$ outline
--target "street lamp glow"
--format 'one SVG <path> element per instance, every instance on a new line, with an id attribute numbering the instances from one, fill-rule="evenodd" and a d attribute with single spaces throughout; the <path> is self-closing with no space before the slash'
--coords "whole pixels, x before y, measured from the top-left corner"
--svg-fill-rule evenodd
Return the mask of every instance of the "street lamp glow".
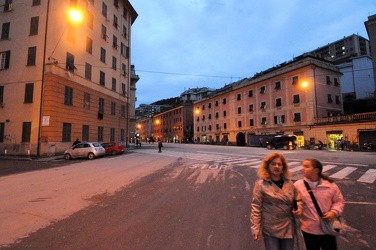
<path id="1" fill-rule="evenodd" d="M 82 18 L 82 15 L 80 11 L 76 9 L 71 9 L 69 12 L 69 17 L 72 22 L 77 23 L 81 22 Z"/>
<path id="2" fill-rule="evenodd" d="M 308 82 L 304 81 L 303 81 L 301 85 L 302 85 L 302 87 L 306 88 L 308 86 Z"/>

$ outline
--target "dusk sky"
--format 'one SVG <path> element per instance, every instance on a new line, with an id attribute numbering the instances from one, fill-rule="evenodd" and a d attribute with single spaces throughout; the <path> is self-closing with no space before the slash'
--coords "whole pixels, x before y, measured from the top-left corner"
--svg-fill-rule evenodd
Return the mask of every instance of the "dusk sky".
<path id="1" fill-rule="evenodd" d="M 176 97 L 186 90 L 198 87 L 220 88 L 228 84 L 242 79 L 251 77 L 255 74 L 292 59 L 297 56 L 353 34 L 357 34 L 369 40 L 364 23 L 368 20 L 368 16 L 376 14 L 376 0 L 370 0 L 262 0 L 151 0 L 130 0 L 137 13 L 138 17 L 132 27 L 132 62 L 140 79 L 137 83 L 137 107 L 141 104 L 149 104 L 158 100 Z"/>

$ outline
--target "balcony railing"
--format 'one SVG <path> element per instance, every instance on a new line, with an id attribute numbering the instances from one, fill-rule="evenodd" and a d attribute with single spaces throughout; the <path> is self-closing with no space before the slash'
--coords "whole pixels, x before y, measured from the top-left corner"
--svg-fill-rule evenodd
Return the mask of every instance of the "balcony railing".
<path id="1" fill-rule="evenodd" d="M 350 123 L 362 121 L 376 121 L 376 112 L 371 112 L 367 113 L 363 113 L 347 115 L 330 117 L 320 118 L 316 118 L 315 120 L 315 124 L 319 124 L 342 123 Z"/>

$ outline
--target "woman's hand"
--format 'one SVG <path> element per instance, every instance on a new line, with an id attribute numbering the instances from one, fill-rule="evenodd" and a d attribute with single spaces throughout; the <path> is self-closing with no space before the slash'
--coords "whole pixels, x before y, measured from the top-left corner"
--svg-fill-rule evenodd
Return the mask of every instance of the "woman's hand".
<path id="1" fill-rule="evenodd" d="M 330 211 L 326 213 L 325 213 L 322 218 L 327 219 L 325 220 L 330 221 L 332 220 L 336 217 L 337 217 L 336 213 L 332 212 L 334 211 Z"/>
<path id="2" fill-rule="evenodd" d="M 257 234 L 253 234 L 253 238 L 256 242 L 257 241 L 261 240 L 261 237 Z"/>

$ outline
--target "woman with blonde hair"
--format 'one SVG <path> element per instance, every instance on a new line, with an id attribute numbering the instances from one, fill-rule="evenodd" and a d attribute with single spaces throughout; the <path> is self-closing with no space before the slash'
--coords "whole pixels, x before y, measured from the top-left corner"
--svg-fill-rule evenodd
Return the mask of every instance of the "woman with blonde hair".
<path id="1" fill-rule="evenodd" d="M 301 214 L 301 202 L 297 202 L 295 207 L 293 202 L 299 200 L 298 193 L 295 188 L 293 182 L 289 179 L 291 175 L 288 169 L 288 165 L 284 155 L 277 153 L 273 153 L 268 155 L 264 158 L 258 171 L 258 175 L 260 179 L 256 181 L 253 191 L 251 210 L 251 226 L 253 239 L 257 241 L 263 238 L 266 250 L 294 250 L 295 223 L 293 214 Z"/>

